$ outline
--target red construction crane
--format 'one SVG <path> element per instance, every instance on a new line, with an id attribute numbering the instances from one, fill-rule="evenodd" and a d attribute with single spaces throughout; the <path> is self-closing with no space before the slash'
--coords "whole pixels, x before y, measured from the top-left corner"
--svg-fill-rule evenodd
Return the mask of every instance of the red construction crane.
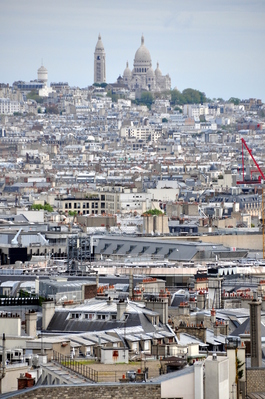
<path id="1" fill-rule="evenodd" d="M 248 147 L 244 138 L 241 138 L 242 144 L 242 164 L 243 180 L 241 181 L 237 181 L 237 184 L 260 184 L 262 179 L 265 181 L 265 177 L 259 165 L 255 159 L 252 153 L 252 150 Z M 257 169 L 260 174 L 256 180 L 253 179 L 249 180 L 245 180 L 244 163 L 244 145 L 245 147 L 252 159 Z M 251 177 L 254 171 L 252 169 L 251 173 Z"/>

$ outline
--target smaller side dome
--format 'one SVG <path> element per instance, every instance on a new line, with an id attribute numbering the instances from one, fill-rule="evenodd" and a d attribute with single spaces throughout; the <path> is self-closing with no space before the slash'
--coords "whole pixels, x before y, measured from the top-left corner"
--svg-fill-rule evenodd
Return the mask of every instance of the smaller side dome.
<path id="1" fill-rule="evenodd" d="M 159 63 L 157 61 L 157 67 L 155 71 L 155 74 L 158 78 L 158 76 L 162 76 L 162 73 L 159 67 Z"/>
<path id="2" fill-rule="evenodd" d="M 127 60 L 125 71 L 124 69 L 123 77 L 126 78 L 130 78 L 132 74 L 132 73 L 129 67 L 128 61 Z"/>

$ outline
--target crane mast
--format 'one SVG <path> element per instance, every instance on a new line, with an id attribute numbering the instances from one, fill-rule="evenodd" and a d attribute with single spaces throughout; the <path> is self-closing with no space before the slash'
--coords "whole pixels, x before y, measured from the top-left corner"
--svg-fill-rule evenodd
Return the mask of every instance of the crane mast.
<path id="1" fill-rule="evenodd" d="M 242 166 L 243 180 L 241 181 L 237 181 L 237 184 L 254 184 L 261 183 L 261 179 L 265 180 L 265 177 L 260 167 L 252 153 L 252 151 L 248 146 L 244 138 L 241 138 L 242 144 Z M 252 159 L 260 174 L 260 175 L 258 178 L 258 180 L 245 180 L 244 161 L 244 147 L 245 147 Z"/>

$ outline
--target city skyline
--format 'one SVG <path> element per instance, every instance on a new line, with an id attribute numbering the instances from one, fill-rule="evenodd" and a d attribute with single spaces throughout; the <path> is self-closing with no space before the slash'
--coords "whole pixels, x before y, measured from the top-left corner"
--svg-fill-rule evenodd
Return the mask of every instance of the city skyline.
<path id="1" fill-rule="evenodd" d="M 105 0 L 96 2 L 80 0 L 74 3 L 70 1 L 45 2 L 36 4 L 31 0 L 26 0 L 22 3 L 16 0 L 2 0 L 0 7 L 1 56 L 2 60 L 0 70 L 1 83 L 12 83 L 17 80 L 29 81 L 37 78 L 37 70 L 42 63 L 48 70 L 49 83 L 53 81 L 67 81 L 72 86 L 85 87 L 93 83 L 95 46 L 100 32 L 106 53 L 106 81 L 111 84 L 123 73 L 127 61 L 132 69 L 135 52 L 140 46 L 142 32 L 144 34 L 146 46 L 152 55 L 152 65 L 154 69 L 158 61 L 163 72 L 171 76 L 172 88 L 176 87 L 181 91 L 189 87 L 205 92 L 208 98 L 221 97 L 227 100 L 232 96 L 242 98 L 254 97 L 264 99 L 265 82 L 263 77 L 265 62 L 264 48 L 265 29 L 264 25 L 265 3 L 261 0 L 236 0 L 217 2 L 206 0 L 198 2 L 191 0 L 184 2 L 176 0 L 165 0 L 162 6 L 160 1 L 136 1 L 128 4 L 118 0 L 110 3 Z"/>

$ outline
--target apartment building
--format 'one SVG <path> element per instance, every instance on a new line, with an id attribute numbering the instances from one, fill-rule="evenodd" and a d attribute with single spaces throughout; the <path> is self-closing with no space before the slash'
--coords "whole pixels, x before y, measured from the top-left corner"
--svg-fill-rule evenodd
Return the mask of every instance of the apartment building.
<path id="1" fill-rule="evenodd" d="M 8 98 L 0 98 L 0 114 L 4 114 L 11 115 L 16 112 L 20 112 L 20 103 L 17 101 L 13 101 Z"/>
<path id="2" fill-rule="evenodd" d="M 105 203 L 106 195 L 104 194 L 95 193 L 83 194 L 79 193 L 75 195 L 63 196 L 55 199 L 55 204 L 59 210 L 65 213 L 69 213 L 74 212 L 79 215 L 86 214 L 101 214 L 106 212 L 106 201 Z"/>
<path id="3" fill-rule="evenodd" d="M 160 136 L 160 133 L 156 130 L 149 126 L 141 127 L 136 127 L 130 126 L 132 127 L 126 127 L 121 129 L 121 137 L 131 138 L 133 137 L 137 139 L 138 140 L 142 140 L 145 142 L 157 142 Z"/>

